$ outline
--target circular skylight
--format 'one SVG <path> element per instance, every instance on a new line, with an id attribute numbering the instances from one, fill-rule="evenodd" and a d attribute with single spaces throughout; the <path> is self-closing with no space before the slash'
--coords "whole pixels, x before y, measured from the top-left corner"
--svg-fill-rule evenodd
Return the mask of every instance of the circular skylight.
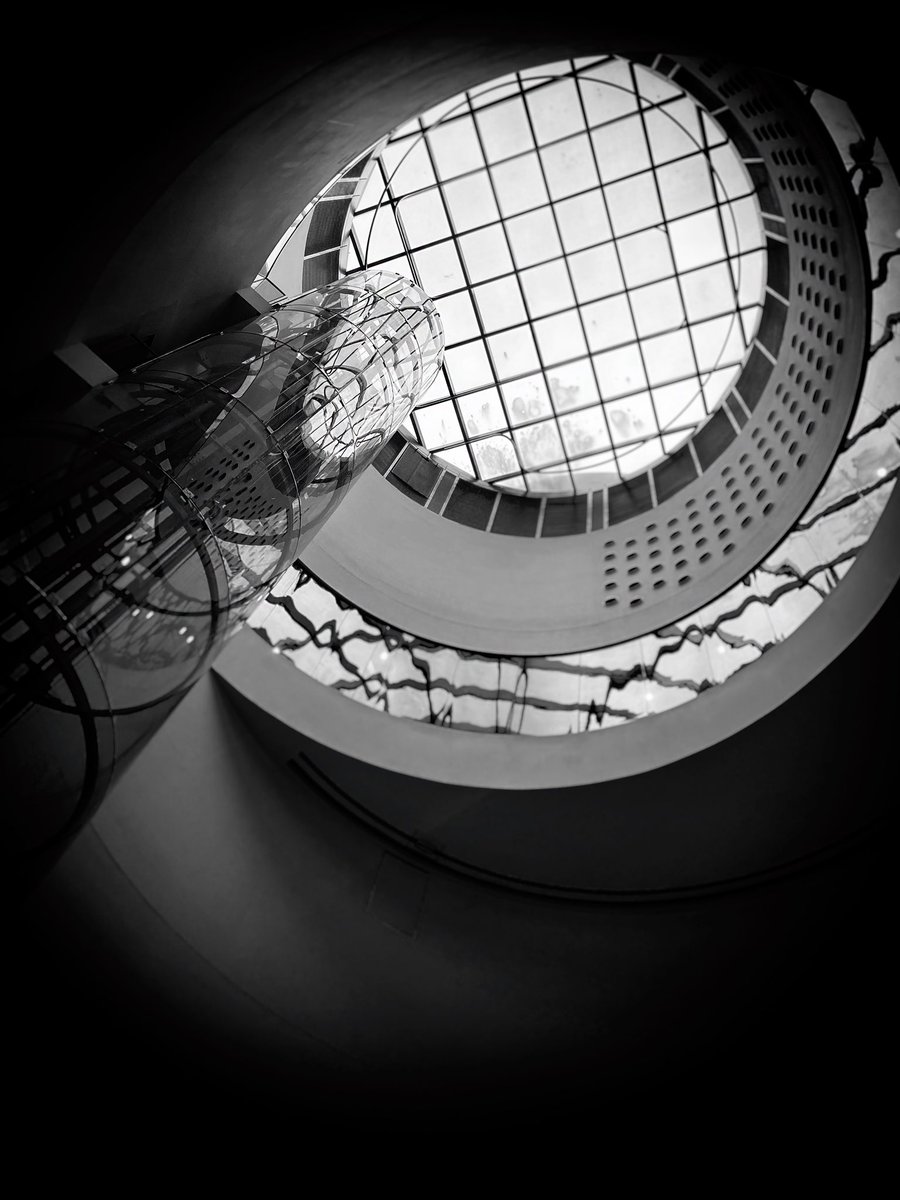
<path id="1" fill-rule="evenodd" d="M 447 347 L 444 368 L 403 428 L 413 441 L 462 474 L 516 492 L 574 494 L 629 478 L 671 453 L 707 419 L 737 376 L 758 325 L 766 274 L 763 230 L 752 183 L 737 152 L 708 111 L 665 76 L 622 58 L 608 56 L 555 63 L 506 76 L 459 95 L 395 130 L 380 149 L 351 228 L 348 269 L 380 265 L 412 277 L 434 299 L 444 323 Z"/>

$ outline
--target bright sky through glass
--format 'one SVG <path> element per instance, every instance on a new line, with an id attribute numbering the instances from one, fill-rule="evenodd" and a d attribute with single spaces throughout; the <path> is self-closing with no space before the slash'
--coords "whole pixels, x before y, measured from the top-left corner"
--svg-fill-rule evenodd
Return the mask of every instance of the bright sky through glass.
<path id="1" fill-rule="evenodd" d="M 348 270 L 379 264 L 414 278 L 434 298 L 444 323 L 447 347 L 443 371 L 403 428 L 417 443 L 462 473 L 513 491 L 569 494 L 592 490 L 644 470 L 678 447 L 713 410 L 738 372 L 760 319 L 766 257 L 758 205 L 741 160 L 714 120 L 669 79 L 625 60 L 607 57 L 551 64 L 496 80 L 446 102 L 394 131 L 382 149 L 352 225 Z"/>

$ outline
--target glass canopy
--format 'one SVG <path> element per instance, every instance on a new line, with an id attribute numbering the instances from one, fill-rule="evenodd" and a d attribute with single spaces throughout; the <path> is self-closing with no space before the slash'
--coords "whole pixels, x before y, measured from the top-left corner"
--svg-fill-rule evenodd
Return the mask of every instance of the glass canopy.
<path id="1" fill-rule="evenodd" d="M 752 184 L 739 156 L 714 119 L 692 98 L 661 74 L 621 58 L 605 57 L 555 63 L 503 77 L 455 97 L 395 130 L 383 144 L 352 224 L 347 269 L 380 265 L 410 276 L 434 299 L 445 326 L 447 350 L 442 371 L 403 428 L 409 437 L 459 473 L 508 490 L 541 494 L 586 492 L 640 472 L 675 450 L 713 411 L 738 373 L 759 321 L 766 274 L 763 230 Z"/>

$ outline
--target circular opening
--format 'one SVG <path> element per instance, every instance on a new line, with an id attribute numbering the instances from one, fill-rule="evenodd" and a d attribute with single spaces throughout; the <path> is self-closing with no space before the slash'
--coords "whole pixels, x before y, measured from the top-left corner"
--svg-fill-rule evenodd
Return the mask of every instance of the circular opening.
<path id="1" fill-rule="evenodd" d="M 764 237 L 754 186 L 736 150 L 706 108 L 669 78 L 622 58 L 608 56 L 557 63 L 505 76 L 461 94 L 394 130 L 380 149 L 350 232 L 350 265 L 383 266 L 411 276 L 434 298 L 446 329 L 447 349 L 443 369 L 404 427 L 408 437 L 454 471 L 504 490 L 542 494 L 588 492 L 630 477 L 672 453 L 710 416 L 740 372 L 760 319 L 766 272 Z"/>

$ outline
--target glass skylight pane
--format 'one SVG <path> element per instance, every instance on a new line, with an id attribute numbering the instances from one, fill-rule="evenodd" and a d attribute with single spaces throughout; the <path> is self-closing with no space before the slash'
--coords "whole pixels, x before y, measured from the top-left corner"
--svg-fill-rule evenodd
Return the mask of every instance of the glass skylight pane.
<path id="1" fill-rule="evenodd" d="M 379 269 L 395 273 L 407 278 L 412 276 L 413 273 L 409 258 L 405 254 L 378 264 Z"/>
<path id="2" fill-rule="evenodd" d="M 691 326 L 691 334 L 698 366 L 701 371 L 710 371 L 723 364 L 738 360 L 743 356 L 744 348 L 738 315 L 733 314 Z"/>
<path id="3" fill-rule="evenodd" d="M 537 468 L 555 462 L 564 458 L 563 448 L 555 422 L 551 420 L 516 430 L 514 436 L 524 465 L 529 468 Z"/>
<path id="4" fill-rule="evenodd" d="M 476 118 L 477 125 L 483 141 L 486 155 L 491 163 L 534 148 L 534 141 L 528 121 L 523 100 L 520 96 L 479 112 Z"/>
<path id="5" fill-rule="evenodd" d="M 437 189 L 430 190 L 402 199 L 398 206 L 399 217 L 411 248 L 450 236 L 451 230 L 444 211 L 443 203 Z M 381 224 L 376 220 L 376 228 Z"/>
<path id="6" fill-rule="evenodd" d="M 513 265 L 501 225 L 494 225 L 482 230 L 475 231 L 461 236 L 459 242 L 470 278 L 473 283 L 512 271 Z"/>
<path id="7" fill-rule="evenodd" d="M 727 263 L 721 263 L 682 275 L 680 280 L 688 317 L 692 322 L 734 310 L 735 304 L 731 271 Z"/>
<path id="8" fill-rule="evenodd" d="M 568 261 L 577 298 L 581 302 L 599 298 L 624 290 L 624 284 L 615 247 L 611 243 L 603 246 L 592 248 L 571 256 Z"/>
<path id="9" fill-rule="evenodd" d="M 733 364 L 713 371 L 703 377 L 703 388 L 707 409 L 711 411 L 728 391 L 736 380 L 740 368 L 738 364 Z"/>
<path id="10" fill-rule="evenodd" d="M 764 236 L 758 216 L 755 199 L 749 198 L 731 202 L 721 208 L 727 248 L 731 255 L 760 248 L 764 245 Z"/>
<path id="11" fill-rule="evenodd" d="M 623 294 L 583 306 L 582 313 L 590 350 L 603 350 L 637 339 L 627 297 Z"/>
<path id="12" fill-rule="evenodd" d="M 395 195 L 403 195 L 418 189 L 434 186 L 436 179 L 423 137 L 416 137 L 395 145 L 389 143 L 382 152 L 381 160 L 391 188 Z"/>
<path id="13" fill-rule="evenodd" d="M 650 166 L 651 162 L 640 117 L 636 115 L 592 130 L 591 136 L 602 182 L 607 183 L 644 170 Z"/>
<path id="14" fill-rule="evenodd" d="M 733 148 L 726 144 L 712 150 L 710 154 L 710 160 L 714 174 L 724 190 L 726 196 L 731 197 L 746 195 L 752 191 L 752 185 L 747 172 Z"/>
<path id="15" fill-rule="evenodd" d="M 503 437 L 493 437 L 471 443 L 471 449 L 480 477 L 487 480 L 499 475 L 518 471 L 518 462 L 510 435 Z"/>
<path id="16" fill-rule="evenodd" d="M 368 263 L 376 262 L 380 259 L 404 253 L 404 248 L 390 207 L 386 206 L 355 218 L 354 226 L 362 253 Z"/>
<path id="17" fill-rule="evenodd" d="M 451 384 L 456 392 L 472 390 L 485 386 L 492 381 L 492 374 L 486 350 L 482 343 L 469 343 L 464 346 L 450 349 L 445 352 L 445 361 Z"/>
<path id="18" fill-rule="evenodd" d="M 604 449 L 610 445 L 610 436 L 602 408 L 598 406 L 578 413 L 562 416 L 559 422 L 567 452 L 571 455 L 579 455 Z"/>
<path id="19" fill-rule="evenodd" d="M 589 69 L 580 78 L 580 89 L 589 124 L 597 125 L 638 110 L 638 99 L 634 92 L 628 65 L 617 58 Z"/>
<path id="20" fill-rule="evenodd" d="M 666 428 L 703 420 L 706 415 L 700 381 L 695 377 L 687 380 L 652 389 L 653 401 L 661 428 Z"/>
<path id="21" fill-rule="evenodd" d="M 380 166 L 380 161 L 376 161 L 373 166 L 358 205 L 357 212 L 377 205 L 384 195 L 385 185 Z"/>
<path id="22" fill-rule="evenodd" d="M 506 277 L 472 289 L 486 331 L 489 332 L 510 326 L 526 320 L 526 314 L 519 285 L 515 277 L 511 275 Z"/>
<path id="23" fill-rule="evenodd" d="M 415 121 L 405 123 L 409 136 L 392 136 L 365 189 L 365 205 L 353 218 L 354 243 L 343 248 L 343 269 L 374 262 L 416 279 L 436 300 L 448 346 L 444 367 L 413 415 L 414 437 L 470 477 L 476 470 L 468 448 L 453 444 L 470 439 L 481 477 L 509 490 L 562 493 L 607 486 L 668 454 L 706 418 L 739 373 L 747 338 L 758 324 L 765 271 L 765 238 L 750 178 L 715 122 L 703 116 L 712 162 L 702 150 L 698 103 L 650 69 L 636 64 L 641 112 L 627 61 L 578 60 L 604 82 L 570 79 L 571 64 L 549 64 L 523 73 L 526 99 L 513 75 L 468 93 L 479 112 L 473 117 L 467 96 L 451 98 L 428 114 L 431 124 L 454 108 L 457 114 L 423 134 Z M 411 250 L 408 259 L 389 198 L 374 216 L 384 172 L 397 171 L 390 191 Z M 429 149 L 439 167 L 440 191 L 428 162 Z M 509 428 L 513 427 L 525 466 L 516 457 Z M 613 432 L 619 461 L 608 443 Z"/>
<path id="24" fill-rule="evenodd" d="M 541 317 L 554 312 L 574 306 L 575 300 L 564 261 L 558 260 L 520 272 L 519 276 L 532 317 Z"/>
<path id="25" fill-rule="evenodd" d="M 547 183 L 552 199 L 557 200 L 597 186 L 599 181 L 591 154 L 588 134 L 583 134 L 543 148 L 540 152 L 547 178 Z"/>
<path id="26" fill-rule="evenodd" d="M 645 470 L 662 458 L 664 452 L 661 440 L 657 438 L 651 438 L 636 445 L 627 447 L 619 451 L 619 458 L 623 472 L 629 474 Z"/>
<path id="27" fill-rule="evenodd" d="M 547 202 L 548 198 L 536 152 L 491 167 L 491 173 L 498 195 L 501 211 L 504 216 L 511 216 L 539 206 Z"/>
<path id="28" fill-rule="evenodd" d="M 525 325 L 488 337 L 488 344 L 498 378 L 503 380 L 537 369 L 539 364 L 530 327 Z"/>
<path id="29" fill-rule="evenodd" d="M 684 310 L 676 281 L 672 278 L 634 290 L 630 295 L 637 331 L 642 338 L 678 327 L 684 323 Z"/>
<path id="30" fill-rule="evenodd" d="M 749 345 L 755 336 L 762 310 L 758 305 L 750 309 L 742 310 L 740 315 L 746 343 Z"/>
<path id="31" fill-rule="evenodd" d="M 449 345 L 479 336 L 479 328 L 471 298 L 467 292 L 458 292 L 441 299 L 437 306 L 444 328 L 445 342 Z"/>
<path id="32" fill-rule="evenodd" d="M 529 473 L 528 478 L 529 491 L 535 495 L 564 494 L 571 493 L 572 485 L 568 467 L 562 466 L 547 469 L 536 473 Z M 568 717 L 561 717 L 560 720 L 568 720 Z"/>
<path id="33" fill-rule="evenodd" d="M 713 210 L 682 218 L 667 224 L 676 265 L 679 271 L 687 271 L 695 267 L 706 265 L 724 257 L 725 251 L 717 215 Z"/>
<path id="34" fill-rule="evenodd" d="M 391 135 L 391 139 L 399 138 L 410 134 L 419 133 L 420 130 L 418 118 L 414 118 L 396 128 Z"/>
<path id="35" fill-rule="evenodd" d="M 649 381 L 653 385 L 667 382 L 688 374 L 695 370 L 694 360 L 690 339 L 686 331 L 681 330 L 647 339 L 641 343 Z"/>
<path id="36" fill-rule="evenodd" d="M 554 205 L 565 252 L 570 253 L 609 239 L 612 235 L 602 194 L 599 188 L 584 194 L 566 199 Z"/>
<path id="37" fill-rule="evenodd" d="M 529 85 L 544 84 L 548 79 L 552 81 L 554 77 L 568 74 L 571 69 L 570 62 L 566 60 L 561 60 L 556 62 L 523 69 L 518 74 L 521 79 L 523 87 Z"/>
<path id="38" fill-rule="evenodd" d="M 594 487 L 606 486 L 617 481 L 618 475 L 614 452 L 610 450 L 594 454 L 586 455 L 571 463 L 571 468 L 580 485 L 579 490 L 589 490 Z"/>
<path id="39" fill-rule="evenodd" d="M 516 265 L 521 269 L 551 258 L 556 258 L 563 254 L 552 213 L 547 207 L 539 210 L 516 217 L 506 222 L 506 227 Z"/>
<path id="40" fill-rule="evenodd" d="M 659 167 L 656 173 L 666 218 L 670 220 L 705 208 L 715 202 L 707 163 L 701 155 Z"/>
<path id="41" fill-rule="evenodd" d="M 519 85 L 515 73 L 490 82 L 479 85 L 469 91 L 471 106 L 476 109 L 494 103 L 512 95 L 519 93 Z"/>
<path id="42" fill-rule="evenodd" d="M 647 382 L 637 344 L 594 355 L 593 360 L 603 398 L 612 397 L 646 387 Z"/>
<path id="43" fill-rule="evenodd" d="M 452 242 L 446 242 L 430 248 L 416 251 L 414 257 L 416 268 L 424 289 L 434 298 L 439 297 L 445 293 L 465 285 L 465 278 L 455 246 Z"/>
<path id="44" fill-rule="evenodd" d="M 702 144 L 695 104 L 688 98 L 645 112 L 644 117 L 653 161 L 658 165 L 679 157 L 696 153 L 702 149 Z"/>
<path id="45" fill-rule="evenodd" d="M 451 450 L 434 451 L 434 456 L 440 463 L 449 466 L 468 478 L 473 478 L 475 474 L 468 448 L 464 446 Z"/>
<path id="46" fill-rule="evenodd" d="M 738 285 L 739 301 L 742 306 L 756 302 L 759 298 L 764 283 L 766 267 L 765 252 L 760 251 L 750 254 L 742 255 L 735 265 L 735 275 L 739 274 Z"/>
<path id="47" fill-rule="evenodd" d="M 663 450 L 665 454 L 671 454 L 683 444 L 694 430 L 694 426 L 691 429 L 668 435 L 664 435 L 662 439 Z"/>
<path id="48" fill-rule="evenodd" d="M 430 144 L 440 179 L 448 179 L 483 166 L 484 161 L 471 117 L 463 117 L 430 130 L 427 136 Z"/>
<path id="49" fill-rule="evenodd" d="M 658 433 L 649 394 L 644 391 L 626 399 L 609 402 L 604 406 L 614 445 L 619 445 L 640 438 L 650 437 Z"/>
<path id="50" fill-rule="evenodd" d="M 419 406 L 436 399 L 445 397 L 449 395 L 449 389 L 443 368 L 438 373 L 428 391 L 418 402 Z"/>
<path id="51" fill-rule="evenodd" d="M 727 138 L 723 130 L 714 119 L 705 113 L 701 113 L 702 120 L 708 144 L 711 148 L 727 141 Z"/>
<path id="52" fill-rule="evenodd" d="M 457 95 L 439 103 L 421 114 L 422 124 L 428 127 L 435 126 L 445 118 L 453 119 L 456 115 L 466 112 L 467 106 L 464 96 Z"/>
<path id="53" fill-rule="evenodd" d="M 499 213 L 487 175 L 483 172 L 448 182 L 444 187 L 444 193 L 456 231 L 460 233 L 499 219 Z"/>
<path id="54" fill-rule="evenodd" d="M 463 440 L 462 431 L 450 400 L 416 412 L 416 418 L 424 444 L 427 449 L 439 448 Z"/>
<path id="55" fill-rule="evenodd" d="M 511 425 L 515 425 L 552 415 L 553 409 L 543 376 L 540 373 L 502 385 L 501 389 Z"/>
<path id="56" fill-rule="evenodd" d="M 682 95 L 681 89 L 655 71 L 638 64 L 635 64 L 633 69 L 639 95 L 648 101 L 657 102 L 677 97 Z"/>
<path id="57" fill-rule="evenodd" d="M 585 358 L 578 361 L 555 367 L 547 371 L 549 387 L 555 409 L 559 413 L 600 402 L 593 370 L 590 360 Z"/>
<path id="58" fill-rule="evenodd" d="M 614 233 L 619 237 L 656 224 L 662 220 L 662 213 L 660 209 L 652 172 L 647 172 L 641 175 L 605 186 L 604 190 Z"/>
<path id="59" fill-rule="evenodd" d="M 507 428 L 506 418 L 497 388 L 493 387 L 462 397 L 458 402 L 467 435 L 473 437 Z"/>
<path id="60" fill-rule="evenodd" d="M 534 327 L 543 362 L 549 365 L 584 355 L 586 351 L 585 340 L 577 314 L 573 310 L 536 321 Z"/>
<path id="61" fill-rule="evenodd" d="M 538 143 L 543 144 L 566 136 L 584 129 L 584 120 L 574 80 L 564 79 L 528 93 L 527 103 Z"/>

